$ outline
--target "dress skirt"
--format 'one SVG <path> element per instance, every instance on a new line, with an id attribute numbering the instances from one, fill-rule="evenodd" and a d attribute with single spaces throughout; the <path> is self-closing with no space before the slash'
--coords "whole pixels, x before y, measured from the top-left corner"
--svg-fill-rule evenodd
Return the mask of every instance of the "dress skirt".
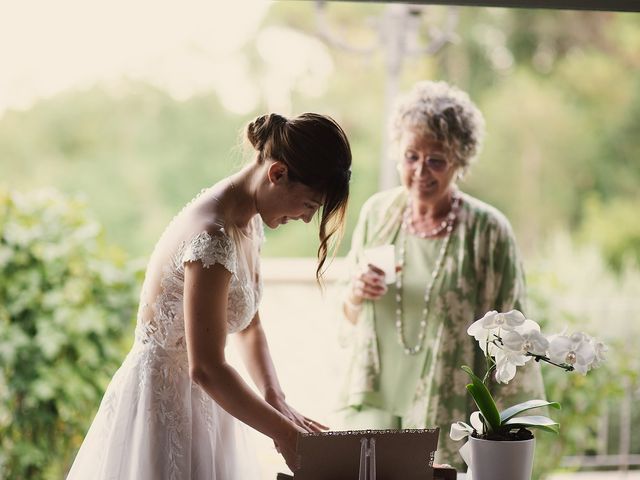
<path id="1" fill-rule="evenodd" d="M 260 479 L 254 451 L 250 445 L 248 428 L 216 404 L 189 376 L 185 347 L 172 350 L 150 343 L 144 344 L 137 340 L 127 357 L 110 382 L 99 408 L 68 475 L 67 480 L 243 480 Z"/>

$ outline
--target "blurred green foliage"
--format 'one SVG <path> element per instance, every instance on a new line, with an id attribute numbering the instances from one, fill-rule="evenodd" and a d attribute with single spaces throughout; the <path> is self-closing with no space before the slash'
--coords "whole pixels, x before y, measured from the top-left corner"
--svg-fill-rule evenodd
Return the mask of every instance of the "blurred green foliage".
<path id="1" fill-rule="evenodd" d="M 139 268 L 127 262 L 121 250 L 105 244 L 98 224 L 88 216 L 84 205 L 76 200 L 66 198 L 51 190 L 42 190 L 21 194 L 0 188 L 0 478 L 13 479 L 60 478 L 84 435 L 110 377 L 121 361 L 123 350 L 131 337 Z"/>
<path id="2" fill-rule="evenodd" d="M 602 246 L 616 269 L 623 253 L 610 251 L 637 244 L 637 234 L 611 242 L 608 235 L 619 236 L 618 227 L 593 236 L 597 216 L 626 216 L 625 208 L 638 201 L 640 100 L 640 21 L 635 14 L 459 7 L 458 40 L 433 55 L 406 56 L 398 77 L 400 91 L 408 89 L 417 79 L 445 79 L 470 92 L 486 116 L 488 132 L 484 150 L 461 187 L 503 210 L 511 220 L 525 254 L 533 253 L 553 229 L 569 229 Z M 119 85 L 64 93 L 43 101 L 26 111 L 9 111 L 0 118 L 0 163 L 11 174 L 0 179 L 19 188 L 53 185 L 65 192 L 83 195 L 106 227 L 107 235 L 134 255 L 147 255 L 165 224 L 198 191 L 240 167 L 249 157 L 240 147 L 242 127 L 256 115 L 270 109 L 264 97 L 254 112 L 243 116 L 227 112 L 213 92 L 180 101 L 149 85 L 124 81 Z M 359 207 L 377 189 L 385 120 L 385 89 L 388 83 L 388 53 L 382 45 L 365 55 L 329 48 L 334 68 L 321 95 L 307 95 L 300 82 L 294 82 L 289 93 L 293 113 L 314 110 L 332 115 L 347 129 L 354 152 L 353 180 L 346 235 L 339 254 L 346 253 Z M 365 47 L 377 39 L 375 30 L 388 4 L 328 2 L 327 18 L 333 32 L 354 46 Z M 314 256 L 317 248 L 317 230 L 314 225 L 291 224 L 285 229 L 267 232 L 266 256 Z M 315 36 L 314 6 L 312 2 L 274 2 L 261 28 L 273 26 Z M 246 57 L 257 80 L 267 71 L 255 36 L 238 54 Z M 441 24 L 447 16 L 445 7 L 430 7 L 420 19 L 424 26 Z M 597 198 L 602 211 L 594 211 L 591 199 Z M 630 249 L 637 259 L 637 246 Z"/>
<path id="3" fill-rule="evenodd" d="M 560 437 L 538 435 L 534 478 L 544 478 L 544 474 L 557 467 L 564 455 L 607 453 L 616 455 L 619 451 L 619 424 L 621 420 L 619 408 L 627 384 L 632 393 L 640 388 L 640 357 L 636 353 L 637 339 L 640 335 L 640 323 L 632 321 L 640 309 L 640 268 L 630 261 L 619 271 L 614 271 L 599 250 L 591 245 L 583 245 L 566 234 L 553 234 L 540 256 L 527 261 L 529 302 L 529 316 L 540 323 L 545 334 L 583 331 L 605 342 L 608 348 L 606 362 L 600 367 L 590 371 L 586 376 L 567 372 L 542 364 L 543 375 L 548 399 L 559 401 L 563 408 L 553 416 L 560 424 Z M 600 420 L 604 414 L 609 416 L 611 438 L 604 450 L 598 447 Z M 631 452 L 640 452 L 640 437 L 632 434 Z M 640 414 L 637 408 L 630 421 L 636 422 Z"/>
<path id="4" fill-rule="evenodd" d="M 65 192 L 83 197 L 104 225 L 109 239 L 114 240 L 132 254 L 147 254 L 165 224 L 181 206 L 206 185 L 203 181 L 212 182 L 234 170 L 239 120 L 226 114 L 214 96 L 199 97 L 183 102 L 175 101 L 165 93 L 147 85 L 127 83 L 118 94 L 99 88 L 66 93 L 38 103 L 30 111 L 7 111 L 0 121 L 0 159 L 3 171 L 11 173 L 0 178 L 17 189 L 54 186 Z"/>
<path id="5" fill-rule="evenodd" d="M 637 264 L 640 257 L 640 221 L 630 220 L 639 216 L 638 208 L 640 204 L 640 194 L 634 196 L 624 197 L 618 197 L 606 203 L 594 196 L 587 199 L 584 205 L 584 218 L 576 233 L 576 237 L 584 244 L 595 244 L 599 246 L 608 265 L 615 271 L 621 273 L 630 265 Z"/>

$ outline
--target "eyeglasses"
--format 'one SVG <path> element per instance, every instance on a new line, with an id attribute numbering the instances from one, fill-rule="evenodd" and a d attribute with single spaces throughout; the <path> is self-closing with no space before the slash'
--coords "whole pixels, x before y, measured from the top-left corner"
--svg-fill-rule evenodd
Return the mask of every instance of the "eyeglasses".
<path id="1" fill-rule="evenodd" d="M 434 172 L 439 173 L 445 172 L 450 166 L 451 162 L 445 158 L 436 156 L 427 156 L 423 161 L 428 169 Z M 407 153 L 404 157 L 404 163 L 411 168 L 417 168 L 420 163 L 420 157 L 415 154 Z"/>

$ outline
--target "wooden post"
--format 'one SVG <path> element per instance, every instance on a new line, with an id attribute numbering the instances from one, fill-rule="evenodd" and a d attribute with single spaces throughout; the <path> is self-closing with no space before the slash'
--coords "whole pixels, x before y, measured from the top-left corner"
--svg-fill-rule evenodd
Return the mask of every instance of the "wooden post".
<path id="1" fill-rule="evenodd" d="M 631 429 L 631 387 L 629 378 L 625 376 L 623 379 L 624 393 L 620 407 L 619 457 L 620 461 L 620 471 L 628 472 L 629 468 L 629 464 Z"/>

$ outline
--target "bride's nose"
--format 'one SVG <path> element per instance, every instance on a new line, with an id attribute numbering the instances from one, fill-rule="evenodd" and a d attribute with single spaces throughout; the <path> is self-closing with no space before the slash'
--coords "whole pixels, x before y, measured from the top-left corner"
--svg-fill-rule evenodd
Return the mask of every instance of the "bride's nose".
<path id="1" fill-rule="evenodd" d="M 296 220 L 301 220 L 306 223 L 308 223 L 312 220 L 313 216 L 313 214 L 311 213 L 302 213 L 297 216 L 292 218 Z"/>

